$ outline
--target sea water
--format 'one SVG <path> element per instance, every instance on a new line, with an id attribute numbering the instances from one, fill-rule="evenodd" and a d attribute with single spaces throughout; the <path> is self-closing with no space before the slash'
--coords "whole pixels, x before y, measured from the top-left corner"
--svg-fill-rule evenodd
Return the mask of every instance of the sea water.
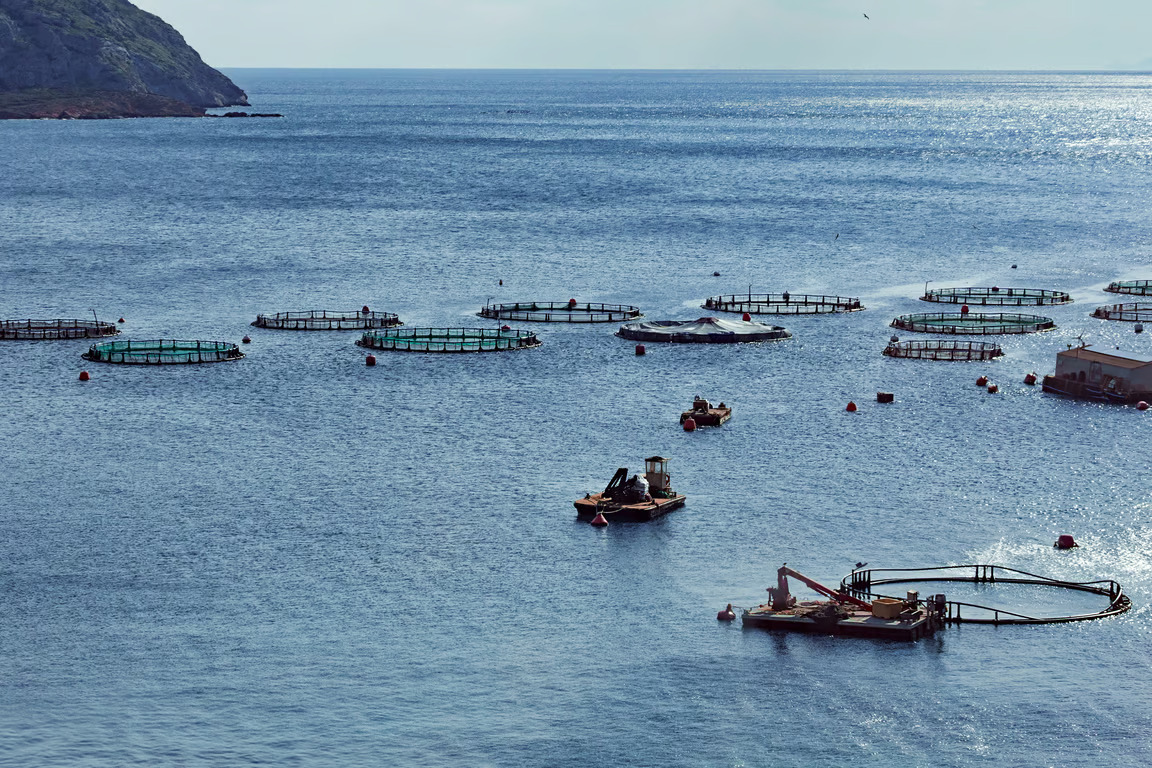
<path id="1" fill-rule="evenodd" d="M 1135 74 L 308 71 L 232 70 L 264 119 L 3 122 L 0 126 L 0 272 L 3 318 L 124 318 L 122 338 L 236 340 L 250 333 L 245 360 L 197 367 L 119 367 L 81 361 L 87 342 L 5 342 L 0 349 L 0 764 L 18 766 L 460 766 L 1146 766 L 1152 759 L 1152 575 L 1147 420 L 1137 409 L 1064 401 L 1021 383 L 1027 372 L 1048 373 L 1068 343 L 1152 354 L 1150 335 L 1088 316 L 1094 306 L 1128 299 L 1101 292 L 1109 280 L 1152 277 L 1152 79 Z M 834 585 L 860 560 L 876 568 L 990 562 L 1069 580 L 1118 579 L 1136 606 L 1117 620 L 1036 627 L 953 627 L 917 644 L 774 634 L 715 621 L 717 609 L 762 603 L 781 563 Z M 452 356 L 382 352 L 370 368 L 352 333 L 287 333 L 248 327 L 258 313 L 315 309 L 391 311 L 412 327 L 491 327 L 474 314 L 487 302 L 587 300 L 640 306 L 648 319 L 696 319 L 707 296 L 785 291 L 860 297 L 865 312 L 781 319 L 793 339 L 753 345 L 650 345 L 642 358 L 608 326 L 536 325 L 544 346 L 515 353 Z M 1053 317 L 1054 332 L 998 338 L 1007 355 L 992 363 L 937 363 L 883 358 L 893 316 L 942 308 L 916 300 L 927 288 L 971 285 L 1067 290 L 1076 303 L 1023 311 Z M 572 501 L 654 454 L 665 456 L 687 507 L 649 524 L 594 528 L 576 521 Z M 696 394 L 734 406 L 728 425 L 684 434 L 677 419 Z M 1066 595 L 1004 593 L 1005 604 L 1051 614 Z M 1053 550 L 1059 533 L 1075 534 L 1080 550 Z M 1000 385 L 996 396 L 973 384 L 980 374 Z"/>

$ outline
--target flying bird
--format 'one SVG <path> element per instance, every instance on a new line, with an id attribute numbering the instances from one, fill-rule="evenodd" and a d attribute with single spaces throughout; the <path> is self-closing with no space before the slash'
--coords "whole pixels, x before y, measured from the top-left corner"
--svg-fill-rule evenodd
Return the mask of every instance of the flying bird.
<path id="1" fill-rule="evenodd" d="M 870 19 L 870 18 L 865 12 L 863 15 L 865 19 L 871 20 Z"/>

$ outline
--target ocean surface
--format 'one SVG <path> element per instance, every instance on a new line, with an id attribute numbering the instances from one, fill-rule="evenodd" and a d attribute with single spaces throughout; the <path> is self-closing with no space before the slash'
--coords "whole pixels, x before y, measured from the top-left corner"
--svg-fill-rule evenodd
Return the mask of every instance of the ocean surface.
<path id="1" fill-rule="evenodd" d="M 0 766 L 1145 766 L 1152 762 L 1152 507 L 1149 492 L 1149 412 L 1060 400 L 1021 380 L 1053 371 L 1056 352 L 1075 342 L 1152 354 L 1152 334 L 1089 317 L 1094 306 L 1137 299 L 1102 292 L 1110 280 L 1152 278 L 1152 76 L 1138 74 L 350 71 L 230 70 L 258 112 L 283 112 L 284 119 L 0 122 L 0 319 L 124 317 L 122 338 L 252 339 L 241 362 L 172 368 L 108 366 L 80 360 L 88 342 L 0 342 Z M 834 585 L 860 560 L 878 568 L 989 562 L 1065 579 L 1118 579 L 1136 606 L 1117 620 L 1032 627 L 953 627 L 917 644 L 774 634 L 715 621 L 719 608 L 762 603 L 781 563 Z M 696 319 L 707 296 L 750 291 L 859 296 L 866 312 L 782 319 L 793 339 L 753 345 L 651 345 L 643 358 L 609 326 L 534 325 L 544 346 L 515 353 L 463 356 L 385 353 L 369 368 L 353 333 L 287 333 L 249 327 L 257 313 L 372 306 L 415 326 L 491 327 L 474 314 L 488 301 L 597 301 L 638 305 L 649 319 Z M 998 338 L 1007 355 L 991 364 L 902 361 L 881 356 L 897 314 L 940 310 L 917 300 L 927 285 L 1065 289 L 1076 303 L 1035 311 L 1056 320 L 1054 332 Z M 597 529 L 576 521 L 572 502 L 653 453 L 666 456 L 687 506 L 653 523 Z M 1100 605 L 1050 592 L 958 587 L 945 592 L 1050 613 Z M 727 426 L 685 434 L 677 421 L 696 393 L 735 407 Z M 1073 533 L 1081 549 L 1054 551 L 1058 534 Z M 982 374 L 1000 385 L 997 396 L 973 385 Z"/>

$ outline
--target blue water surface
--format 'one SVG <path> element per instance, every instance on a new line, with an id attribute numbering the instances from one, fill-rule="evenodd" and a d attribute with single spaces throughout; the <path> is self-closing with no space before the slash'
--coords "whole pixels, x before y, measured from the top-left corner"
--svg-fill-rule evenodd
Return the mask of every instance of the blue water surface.
<path id="1" fill-rule="evenodd" d="M 117 367 L 81 361 L 86 342 L 4 342 L 0 350 L 0 766 L 835 766 L 1144 766 L 1152 762 L 1152 563 L 1146 415 L 1134 409 L 1067 402 L 1022 384 L 1026 372 L 1051 373 L 1056 352 L 1080 338 L 1098 347 L 1152 354 L 1150 335 L 1089 317 L 1092 307 L 1122 300 L 1101 290 L 1112 279 L 1152 278 L 1152 78 L 1140 74 L 346 71 L 235 70 L 228 73 L 272 119 L 0 122 L 0 278 L 3 318 L 124 317 L 124 338 L 252 339 L 243 361 L 198 367 Z M 834 584 L 860 559 L 878 568 L 986 561 L 1066 579 L 1118 579 L 1137 606 L 1118 620 L 1037 627 L 954 627 L 918 644 L 773 634 L 715 622 L 717 609 L 761 603 L 781 562 Z M 516 353 L 453 356 L 381 352 L 372 369 L 349 333 L 292 333 L 249 328 L 257 312 L 373 307 L 415 326 L 491 326 L 474 314 L 487 301 L 598 301 L 639 305 L 649 319 L 697 319 L 709 295 L 783 290 L 860 297 L 866 312 L 786 319 L 792 340 L 750 345 L 651 345 L 643 358 L 607 327 L 537 325 L 544 346 Z M 994 363 L 936 363 L 883 358 L 892 316 L 936 308 L 916 300 L 927 284 L 1066 289 L 1076 303 L 1039 310 L 1057 321 L 1055 332 L 999 338 L 1007 355 Z M 576 521 L 572 501 L 652 454 L 666 455 L 687 507 L 650 524 L 596 529 Z M 696 393 L 734 405 L 734 418 L 720 429 L 683 433 L 677 417 Z M 1060 553 L 1050 546 L 1059 533 L 1074 533 L 1082 548 Z M 997 396 L 973 385 L 983 373 L 1001 386 Z M 894 391 L 895 404 L 876 404 L 876 390 Z"/>

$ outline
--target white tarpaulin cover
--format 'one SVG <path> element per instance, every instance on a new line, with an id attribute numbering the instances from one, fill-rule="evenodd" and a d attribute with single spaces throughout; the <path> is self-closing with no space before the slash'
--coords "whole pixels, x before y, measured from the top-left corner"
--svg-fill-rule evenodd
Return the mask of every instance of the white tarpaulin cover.
<path id="1" fill-rule="evenodd" d="M 627 339 L 653 341 L 691 343 L 729 343 L 784 339 L 790 337 L 791 333 L 783 328 L 758 322 L 706 317 L 691 321 L 650 321 L 626 324 L 620 328 L 617 335 Z"/>

